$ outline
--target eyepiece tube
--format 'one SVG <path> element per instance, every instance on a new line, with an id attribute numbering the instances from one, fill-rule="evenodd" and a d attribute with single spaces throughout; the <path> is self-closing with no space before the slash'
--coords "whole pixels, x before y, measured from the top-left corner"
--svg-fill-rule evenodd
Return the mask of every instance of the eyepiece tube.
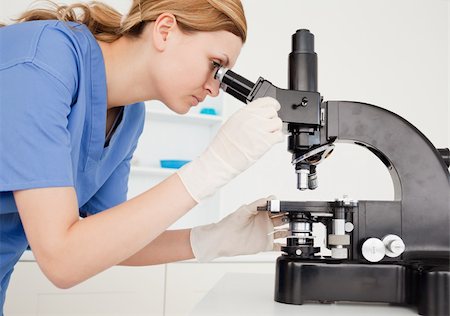
<path id="1" fill-rule="evenodd" d="M 220 67 L 217 71 L 215 75 L 215 79 L 219 80 L 224 91 L 229 93 L 234 96 L 240 100 L 245 102 L 245 101 L 252 91 L 255 84 L 239 75 L 228 69 L 229 68 Z M 238 96 L 235 95 L 238 94 Z"/>
<path id="2" fill-rule="evenodd" d="M 241 93 L 226 85 L 222 83 L 221 86 L 222 90 L 227 93 L 234 97 L 240 101 L 244 103 L 247 103 L 247 96 L 242 94 Z"/>

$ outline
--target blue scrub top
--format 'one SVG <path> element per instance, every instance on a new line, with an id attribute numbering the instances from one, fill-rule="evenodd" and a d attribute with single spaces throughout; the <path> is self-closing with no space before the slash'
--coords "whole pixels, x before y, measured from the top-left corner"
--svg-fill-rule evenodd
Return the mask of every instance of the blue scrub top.
<path id="1" fill-rule="evenodd" d="M 90 31 L 84 25 L 48 20 L 27 22 L 0 28 L 0 245 L 0 304 L 2 311 L 7 286 L 14 266 L 28 245 L 13 196 L 12 191 L 33 188 L 70 186 L 75 188 L 81 217 L 97 213 L 126 201 L 128 179 L 131 159 L 144 125 L 145 110 L 143 102 L 125 106 L 122 119 L 108 145 L 104 148 L 105 140 L 107 98 L 105 68 L 101 49 Z"/>

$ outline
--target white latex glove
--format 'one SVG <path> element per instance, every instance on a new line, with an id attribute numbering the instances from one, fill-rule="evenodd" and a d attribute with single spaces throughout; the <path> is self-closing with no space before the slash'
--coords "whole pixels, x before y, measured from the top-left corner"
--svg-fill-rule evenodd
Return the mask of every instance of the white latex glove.
<path id="1" fill-rule="evenodd" d="M 198 157 L 178 170 L 177 172 L 190 195 L 198 202 L 204 198 L 215 193 L 220 187 L 226 184 L 233 178 L 245 170 L 277 143 L 283 141 L 282 122 L 277 113 L 280 108 L 279 102 L 271 97 L 264 97 L 251 102 L 232 115 L 222 127 L 206 150 Z"/>
<path id="2" fill-rule="evenodd" d="M 278 243 L 274 243 L 274 239 L 287 237 L 288 231 L 278 231 L 274 233 L 274 227 L 283 225 L 282 219 L 283 213 L 271 218 L 269 212 L 261 211 L 257 211 L 257 206 L 265 206 L 268 200 L 273 199 L 273 197 L 268 197 L 256 201 L 248 205 L 244 205 L 234 212 L 230 214 L 217 223 L 195 227 L 191 229 L 190 238 L 191 245 L 195 258 L 201 262 L 206 262 L 214 259 L 218 257 L 252 254 L 264 251 L 279 251 L 281 245 Z"/>

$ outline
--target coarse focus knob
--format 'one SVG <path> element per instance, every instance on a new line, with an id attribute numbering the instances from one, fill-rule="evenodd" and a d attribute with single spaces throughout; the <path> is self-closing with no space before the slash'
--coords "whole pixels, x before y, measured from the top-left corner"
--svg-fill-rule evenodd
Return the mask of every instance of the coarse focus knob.
<path id="1" fill-rule="evenodd" d="M 362 248 L 362 254 L 364 258 L 370 262 L 377 262 L 381 261 L 384 257 L 386 253 L 385 249 L 386 249 L 384 242 L 377 238 L 369 238 L 363 243 Z"/>
<path id="2" fill-rule="evenodd" d="M 383 238 L 383 242 L 385 246 L 386 250 L 385 251 L 387 256 L 390 257 L 397 257 L 401 255 L 405 250 L 406 247 L 401 237 L 391 234 L 389 235 L 388 235 Z"/>

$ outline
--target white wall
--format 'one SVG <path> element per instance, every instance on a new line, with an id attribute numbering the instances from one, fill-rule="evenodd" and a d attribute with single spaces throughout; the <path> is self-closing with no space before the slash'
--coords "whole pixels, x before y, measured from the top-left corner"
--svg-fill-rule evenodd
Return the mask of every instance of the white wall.
<path id="1" fill-rule="evenodd" d="M 234 70 L 254 82 L 260 75 L 282 88 L 287 87 L 287 57 L 290 51 L 292 33 L 301 28 L 307 28 L 314 34 L 319 64 L 319 90 L 326 100 L 346 100 L 367 102 L 386 108 L 404 117 L 421 130 L 436 147 L 449 147 L 450 141 L 449 115 L 450 15 L 450 3 L 445 0 L 286 0 L 279 1 L 259 0 L 243 0 L 248 20 L 249 32 L 248 39 Z M 241 204 L 272 193 L 285 200 L 327 200 L 347 194 L 351 197 L 359 199 L 391 199 L 393 195 L 392 185 L 387 172 L 382 164 L 364 149 L 349 145 L 338 144 L 334 154 L 318 167 L 320 185 L 314 192 L 299 192 L 296 188 L 296 178 L 285 143 L 277 146 L 251 168 L 224 188 L 222 196 L 222 213 L 227 213 Z M 0 1 L 0 21 L 16 14 L 26 8 L 32 2 L 28 0 Z M 226 95 L 226 115 L 230 114 L 243 105 Z M 111 0 L 105 1 L 123 12 L 129 7 L 130 1 Z"/>

